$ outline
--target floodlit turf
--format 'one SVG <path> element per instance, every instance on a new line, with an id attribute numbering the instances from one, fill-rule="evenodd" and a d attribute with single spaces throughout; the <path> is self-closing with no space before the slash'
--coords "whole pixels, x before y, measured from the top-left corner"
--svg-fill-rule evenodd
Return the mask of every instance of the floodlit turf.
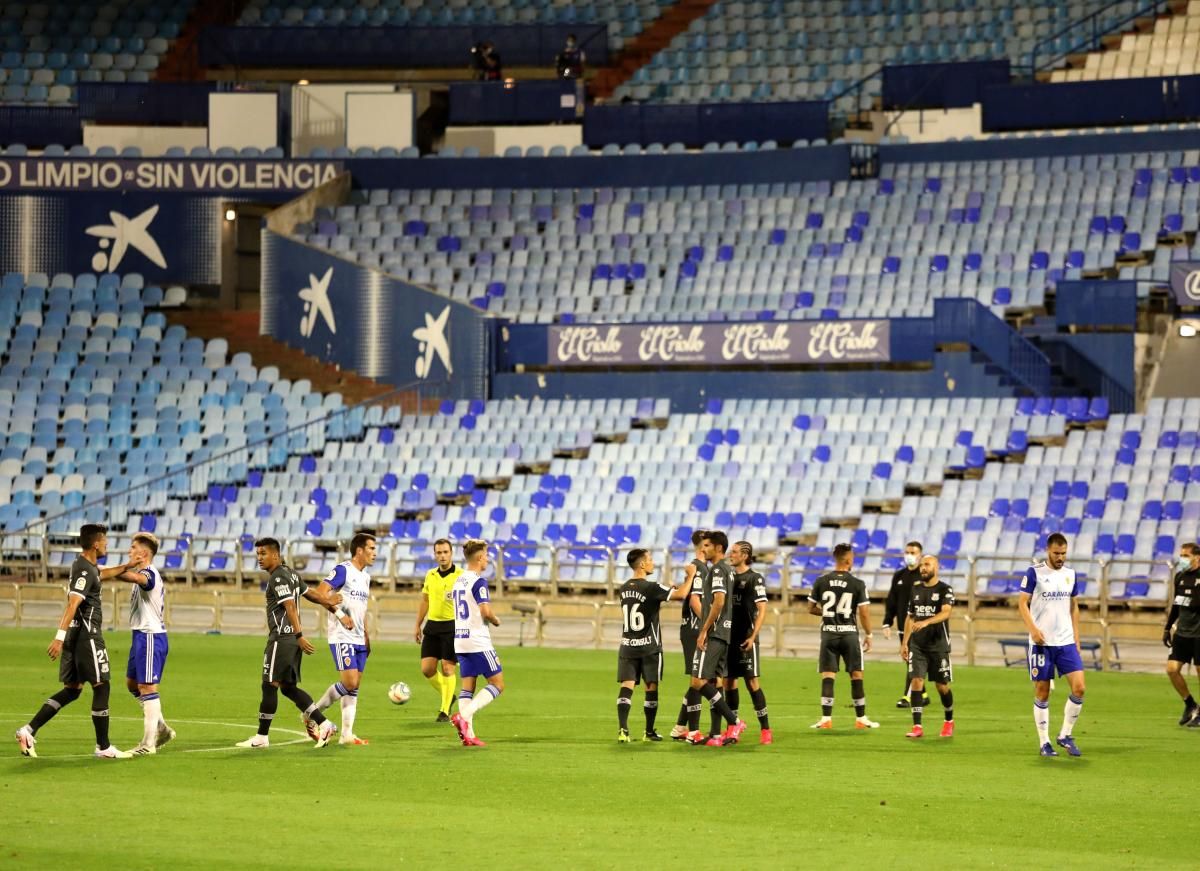
<path id="1" fill-rule="evenodd" d="M 487 749 L 461 748 L 450 725 L 435 723 L 434 691 L 420 678 L 414 645 L 380 644 L 369 662 L 356 729 L 371 746 L 315 748 L 299 739 L 298 716 L 282 696 L 269 751 L 236 750 L 231 745 L 253 733 L 259 694 L 261 638 L 174 635 L 162 693 L 165 714 L 180 736 L 157 757 L 117 761 L 93 760 L 88 694 L 41 730 L 38 760 L 21 758 L 11 735 L 55 688 L 56 670 L 44 656 L 49 630 L 0 630 L 1 721 L 6 749 L 0 757 L 0 866 L 105 868 L 504 867 L 520 868 L 831 867 L 930 867 L 1153 868 L 1190 866 L 1196 849 L 1187 811 L 1172 824 L 1172 803 L 1189 794 L 1200 771 L 1200 732 L 1177 727 L 1180 706 L 1164 675 L 1091 674 L 1083 718 L 1076 732 L 1083 759 L 1037 757 L 1024 671 L 956 668 L 957 738 L 936 738 L 941 718 L 935 696 L 922 742 L 905 740 L 910 715 L 894 707 L 900 680 L 899 661 L 870 661 L 867 674 L 869 713 L 883 725 L 872 733 L 854 731 L 847 680 L 839 680 L 834 732 L 814 733 L 819 689 L 814 662 L 766 659 L 764 680 L 777 744 L 760 748 L 755 724 L 739 747 L 716 748 L 616 743 L 614 652 L 501 649 L 509 690 L 476 720 Z M 113 686 L 113 742 L 126 749 L 140 737 L 140 709 L 124 690 Z M 665 733 L 672 725 L 684 684 L 678 655 L 670 657 L 658 727 Z M 305 688 L 317 697 L 334 675 L 326 647 L 305 661 Z M 388 683 L 403 679 L 413 687 L 413 701 L 397 708 L 385 697 Z M 128 635 L 108 635 L 114 663 L 123 675 Z M 1061 721 L 1065 686 L 1052 699 L 1052 729 Z M 640 690 L 630 719 L 636 736 L 642 721 Z"/>

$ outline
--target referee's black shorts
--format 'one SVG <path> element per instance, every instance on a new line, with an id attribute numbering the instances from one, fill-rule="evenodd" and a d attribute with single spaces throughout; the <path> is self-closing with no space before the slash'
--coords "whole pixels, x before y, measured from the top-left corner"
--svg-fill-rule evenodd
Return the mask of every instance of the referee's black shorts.
<path id="1" fill-rule="evenodd" d="M 454 621 L 439 621 L 427 620 L 424 627 L 421 648 L 421 659 L 433 658 L 454 663 L 458 662 L 454 647 Z"/>

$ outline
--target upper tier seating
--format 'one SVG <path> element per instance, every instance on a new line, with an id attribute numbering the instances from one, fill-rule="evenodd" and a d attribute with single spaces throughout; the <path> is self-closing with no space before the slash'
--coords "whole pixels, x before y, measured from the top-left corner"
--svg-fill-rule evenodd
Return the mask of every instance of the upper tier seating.
<path id="1" fill-rule="evenodd" d="M 1088 53 L 1084 67 L 1054 70 L 1051 74 L 1051 82 L 1068 82 L 1184 75 L 1194 75 L 1200 72 L 1200 0 L 1190 0 L 1186 13 L 1159 18 L 1152 32 L 1124 34 L 1118 49 Z"/>
<path id="2" fill-rule="evenodd" d="M 549 0 L 507 0 L 484 3 L 467 0 L 382 0 L 376 4 L 366 4 L 353 0 L 319 0 L 312 4 L 300 4 L 283 0 L 251 0 L 238 22 L 248 26 L 288 25 L 293 26 L 420 26 L 607 23 L 609 49 L 615 52 L 657 17 L 663 7 L 670 5 L 670 0 L 590 0 L 580 3 L 556 3 Z M 495 47 L 503 59 L 505 46 L 498 43 Z"/>
<path id="3" fill-rule="evenodd" d="M 1008 58 L 1016 65 L 1028 67 L 1034 46 L 1101 5 L 1106 7 L 1100 23 L 1101 31 L 1146 5 L 1138 0 L 1126 0 L 1110 5 L 1082 0 L 1039 0 L 1017 3 L 1001 0 L 846 0 L 722 0 L 618 89 L 615 96 L 667 102 L 808 100 L 831 99 L 885 65 Z M 880 81 L 867 82 L 866 97 L 880 96 Z"/>
<path id="4" fill-rule="evenodd" d="M 567 314 L 581 321 L 671 320 L 705 317 L 929 316 L 935 297 L 968 295 L 999 311 L 1040 307 L 1048 284 L 1114 266 L 1119 257 L 1146 258 L 1146 265 L 1119 265 L 1120 276 L 1145 280 L 1138 292 L 1169 280 L 1170 261 L 1200 256 L 1200 246 L 1160 247 L 1158 237 L 1196 231 L 1200 201 L 1200 151 L 883 166 L 883 179 L 859 182 L 623 189 L 537 190 L 372 190 L 358 204 L 323 211 L 293 232 L 308 242 L 406 279 L 520 320 L 548 322 Z"/>
<path id="5" fill-rule="evenodd" d="M 176 38 L 194 3 L 189 0 L 131 0 L 115 4 L 95 0 L 79 0 L 69 3 L 6 3 L 0 22 L 0 103 L 59 104 L 73 102 L 76 82 L 150 82 L 172 39 Z"/>

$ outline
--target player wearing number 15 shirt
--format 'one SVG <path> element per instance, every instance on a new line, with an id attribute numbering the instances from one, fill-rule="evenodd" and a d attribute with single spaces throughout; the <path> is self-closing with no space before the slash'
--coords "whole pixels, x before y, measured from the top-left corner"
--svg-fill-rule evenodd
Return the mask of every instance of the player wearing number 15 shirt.
<path id="1" fill-rule="evenodd" d="M 454 643 L 462 681 L 457 713 L 450 717 L 464 746 L 486 746 L 474 734 L 474 718 L 478 711 L 499 697 L 504 688 L 502 667 L 490 635 L 489 624 L 498 627 L 501 623 L 492 610 L 488 586 L 484 576 L 488 562 L 487 542 L 472 538 L 463 544 L 463 555 L 466 568 L 454 583 L 451 594 L 455 605 Z M 487 682 L 483 689 L 475 693 L 478 676 L 483 676 Z"/>
<path id="2" fill-rule="evenodd" d="M 819 668 L 822 680 L 822 718 L 812 727 L 816 729 L 832 729 L 835 677 L 843 661 L 851 679 L 852 700 L 856 710 L 856 729 L 877 728 L 879 724 L 867 718 L 863 678 L 864 650 L 869 651 L 872 636 L 870 630 L 869 599 L 864 581 L 850 574 L 854 557 L 852 546 L 843 542 L 833 549 L 835 570 L 819 577 L 815 582 L 809 597 L 811 613 L 822 617 Z"/>
<path id="3" fill-rule="evenodd" d="M 690 579 L 678 587 L 668 588 L 647 579 L 655 568 L 652 555 L 647 549 L 635 548 L 626 557 L 634 575 L 620 587 L 619 596 L 622 612 L 622 637 L 619 651 L 617 677 L 620 686 L 617 704 L 619 727 L 618 742 L 630 743 L 628 721 L 634 688 L 639 681 L 645 684 L 644 714 L 646 723 L 643 740 L 655 742 L 663 739 L 654 729 L 658 703 L 658 685 L 663 675 L 663 658 L 659 608 L 664 601 L 689 598 L 692 584 Z"/>

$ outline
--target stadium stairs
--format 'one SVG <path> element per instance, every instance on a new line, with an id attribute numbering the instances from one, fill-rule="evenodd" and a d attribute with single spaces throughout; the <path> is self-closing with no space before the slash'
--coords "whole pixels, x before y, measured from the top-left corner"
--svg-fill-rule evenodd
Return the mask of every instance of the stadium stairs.
<path id="1" fill-rule="evenodd" d="M 208 310 L 182 310 L 168 313 L 168 322 L 185 327 L 189 334 L 206 339 L 225 338 L 232 352 L 247 351 L 261 365 L 275 365 L 279 370 L 281 377 L 293 380 L 308 379 L 315 390 L 323 393 L 340 392 L 348 405 L 366 401 L 393 392 L 391 386 L 321 362 L 276 340 L 259 334 L 259 312 L 239 312 Z M 398 402 L 406 412 L 416 412 L 416 395 L 406 395 Z"/>
<path id="2" fill-rule="evenodd" d="M 627 44 L 613 64 L 597 71 L 591 82 L 592 97 L 596 99 L 608 99 L 618 87 L 649 61 L 656 54 L 669 46 L 672 40 L 681 33 L 685 32 L 691 23 L 705 14 L 717 0 L 680 0 L 676 4 L 665 9 L 662 14 L 641 33 Z"/>
<path id="3" fill-rule="evenodd" d="M 1094 52 L 1083 52 L 1070 55 L 1064 59 L 1066 63 L 1065 70 L 1081 70 L 1088 66 L 1089 55 L 1099 55 L 1120 50 L 1127 35 L 1153 34 L 1159 21 L 1176 16 L 1184 17 L 1188 15 L 1189 0 L 1177 0 L 1169 5 L 1167 15 L 1159 16 L 1147 16 L 1136 19 L 1120 30 L 1100 36 L 1101 50 Z M 1050 70 L 1041 70 L 1036 73 L 1036 79 L 1043 82 L 1064 81 L 1064 69 L 1054 71 Z"/>
<path id="4" fill-rule="evenodd" d="M 198 60 L 198 41 L 200 33 L 207 27 L 231 25 L 235 24 L 249 0 L 223 0 L 223 2 L 205 2 L 197 3 L 188 18 L 178 38 L 174 40 L 169 51 L 162 59 L 155 78 L 160 81 L 201 81 L 205 79 L 205 73 Z"/>

